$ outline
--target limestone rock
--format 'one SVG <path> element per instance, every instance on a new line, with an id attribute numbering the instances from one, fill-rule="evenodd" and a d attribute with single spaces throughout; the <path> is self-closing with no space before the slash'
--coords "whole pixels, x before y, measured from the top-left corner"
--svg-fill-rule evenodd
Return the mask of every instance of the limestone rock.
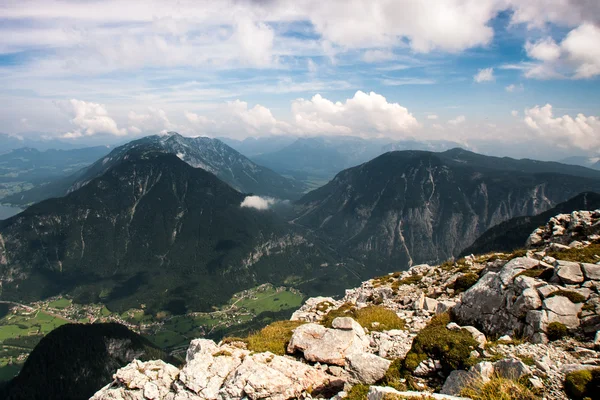
<path id="1" fill-rule="evenodd" d="M 402 399 L 406 398 L 413 399 L 418 399 L 451 400 L 470 400 L 466 398 L 453 396 L 442 394 L 425 392 L 409 391 L 398 391 L 390 387 L 371 386 L 367 395 L 367 400 L 382 400 L 392 398 L 397 398 Z"/>
<path id="2" fill-rule="evenodd" d="M 480 331 L 476 328 L 472 326 L 465 326 L 461 328 L 467 330 L 478 343 L 480 348 L 484 348 L 484 347 L 487 342 L 486 336 Z"/>
<path id="3" fill-rule="evenodd" d="M 495 362 L 493 365 L 495 373 L 499 376 L 508 379 L 517 380 L 526 375 L 530 375 L 531 371 L 529 367 L 521 361 L 517 359 L 511 358 L 513 359 L 506 359 Z"/>
<path id="4" fill-rule="evenodd" d="M 594 264 L 585 263 L 581 263 L 582 270 L 585 277 L 590 280 L 595 280 L 599 281 L 600 279 L 600 265 Z"/>
<path id="5" fill-rule="evenodd" d="M 450 395 L 455 396 L 459 395 L 462 390 L 467 386 L 472 384 L 478 380 L 478 375 L 474 373 L 469 371 L 459 370 L 453 370 L 447 378 L 440 392 L 442 394 Z"/>
<path id="6" fill-rule="evenodd" d="M 346 369 L 350 374 L 354 381 L 358 383 L 372 384 L 383 378 L 391 363 L 392 362 L 376 355 L 367 353 L 363 353 L 361 354 L 352 354 L 346 357 Z"/>
<path id="7" fill-rule="evenodd" d="M 568 298 L 561 296 L 554 296 L 544 300 L 543 305 L 544 310 L 546 310 L 548 318 L 548 323 L 557 322 L 563 323 L 565 325 L 570 328 L 577 328 L 580 322 L 579 321 L 578 314 L 581 310 L 583 304 L 573 304 Z"/>
<path id="8" fill-rule="evenodd" d="M 572 284 L 581 283 L 585 280 L 579 263 L 567 261 L 558 260 L 556 263 L 556 274 L 564 284 Z"/>
<path id="9" fill-rule="evenodd" d="M 488 361 L 484 361 L 477 364 L 472 367 L 469 371 L 477 374 L 484 383 L 490 381 L 494 374 L 494 368 L 493 363 Z"/>
<path id="10" fill-rule="evenodd" d="M 368 349 L 370 341 L 366 336 L 364 331 L 360 325 L 350 318 L 336 318 L 333 322 L 332 326 L 351 326 L 351 329 L 331 329 L 315 324 L 306 324 L 296 328 L 288 345 L 287 351 L 292 354 L 298 351 L 302 352 L 306 360 L 311 361 L 344 366 L 346 357 L 352 354 L 363 353 Z"/>

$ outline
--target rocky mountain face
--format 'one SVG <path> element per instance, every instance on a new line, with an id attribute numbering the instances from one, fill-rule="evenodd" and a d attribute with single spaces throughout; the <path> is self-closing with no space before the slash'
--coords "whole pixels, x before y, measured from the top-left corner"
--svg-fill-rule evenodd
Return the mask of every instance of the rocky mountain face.
<path id="1" fill-rule="evenodd" d="M 540 226 L 545 224 L 550 218 L 558 214 L 570 213 L 574 211 L 581 210 L 591 211 L 600 208 L 600 194 L 589 192 L 585 192 L 578 195 L 573 198 L 559 204 L 549 210 L 536 215 L 516 217 L 501 223 L 491 228 L 480 236 L 472 245 L 462 251 L 461 255 L 478 254 L 494 251 L 512 251 L 522 247 L 533 230 Z"/>
<path id="2" fill-rule="evenodd" d="M 99 177 L 114 166 L 122 162 L 132 150 L 161 152 L 175 155 L 193 167 L 202 169 L 215 175 L 235 189 L 242 192 L 274 197 L 284 199 L 296 199 L 301 195 L 304 189 L 299 183 L 281 176 L 269 169 L 256 164 L 219 140 L 202 137 L 192 138 L 182 136 L 174 132 L 159 136 L 150 136 L 130 142 L 117 148 L 87 168 L 83 169 L 64 179 L 7 198 L 6 201 L 15 204 L 28 204 L 52 197 L 59 197 L 71 192 L 83 186 L 93 179 Z"/>
<path id="3" fill-rule="evenodd" d="M 487 399 L 502 392 L 510 399 L 545 399 L 556 400 L 596 398 L 600 375 L 600 265 L 590 262 L 600 260 L 600 210 L 576 212 L 555 216 L 543 227 L 532 233 L 526 250 L 514 254 L 496 253 L 473 256 L 435 266 L 424 264 L 364 282 L 339 300 L 325 297 L 309 298 L 288 322 L 279 322 L 245 339 L 227 338 L 218 343 L 202 339 L 193 341 L 188 350 L 185 365 L 181 369 L 163 362 L 134 362 L 115 373 L 113 382 L 94 394 L 92 400 L 165 399 L 171 400 L 328 398 L 333 399 Z"/>
<path id="4" fill-rule="evenodd" d="M 118 324 L 70 324 L 59 327 L 44 337 L 29 356 L 21 372 L 0 391 L 1 398 L 8 400 L 69 400 L 87 399 L 101 387 L 110 382 L 114 373 L 135 359 L 142 360 L 160 359 L 173 363 L 177 361 L 137 334 Z"/>
<path id="5" fill-rule="evenodd" d="M 442 153 L 415 151 L 390 152 L 362 165 L 341 172 L 328 184 L 307 194 L 297 202 L 297 214 L 293 224 L 307 227 L 330 239 L 332 246 L 341 253 L 350 255 L 374 268 L 399 268 L 425 262 L 435 262 L 457 255 L 488 229 L 513 217 L 538 214 L 586 190 L 600 190 L 600 176 L 598 172 L 579 167 L 568 167 L 561 164 L 483 156 L 459 149 Z"/>
<path id="6" fill-rule="evenodd" d="M 356 279 L 333 253 L 303 229 L 291 226 L 269 211 L 240 206 L 245 196 L 202 168 L 193 168 L 175 155 L 156 152 L 141 147 L 132 149 L 102 175 L 64 197 L 40 202 L 14 217 L 0 222 L 0 279 L 3 299 L 32 301 L 60 293 L 72 294 L 79 303 L 101 301 L 118 310 L 145 305 L 151 310 L 185 311 L 186 307 L 200 311 L 227 302 L 233 293 L 267 282 L 281 284 L 287 280 L 290 285 L 296 285 L 307 293 L 323 290 L 332 291 L 341 290 L 349 279 Z M 307 279 L 315 280 L 308 285 Z"/>

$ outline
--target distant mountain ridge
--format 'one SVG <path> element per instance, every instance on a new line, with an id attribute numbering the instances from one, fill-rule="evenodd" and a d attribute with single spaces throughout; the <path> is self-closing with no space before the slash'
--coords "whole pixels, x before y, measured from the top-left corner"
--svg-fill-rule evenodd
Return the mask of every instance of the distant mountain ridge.
<path id="1" fill-rule="evenodd" d="M 460 149 L 453 149 L 442 153 L 418 151 L 399 151 L 387 153 L 359 166 L 342 171 L 330 183 L 303 196 L 297 203 L 297 217 L 292 221 L 330 239 L 333 247 L 339 252 L 345 253 L 375 268 L 383 268 L 387 265 L 404 266 L 444 260 L 457 255 L 489 228 L 516 216 L 537 214 L 584 191 L 600 191 L 600 172 L 581 167 L 527 160 L 520 160 L 484 156 Z"/>
<path id="2" fill-rule="evenodd" d="M 130 142 L 113 150 L 104 158 L 66 178 L 59 180 L 48 185 L 5 198 L 7 202 L 18 205 L 34 203 L 52 197 L 60 197 L 84 185 L 91 180 L 101 175 L 125 157 L 128 151 L 141 147 L 147 151 L 154 151 L 174 154 L 193 167 L 201 168 L 214 174 L 235 189 L 242 192 L 287 199 L 296 199 L 304 192 L 303 186 L 292 180 L 285 178 L 266 168 L 258 165 L 217 139 L 201 137 L 194 138 L 184 137 L 174 132 L 170 132 L 166 135 L 158 136 L 150 136 Z"/>

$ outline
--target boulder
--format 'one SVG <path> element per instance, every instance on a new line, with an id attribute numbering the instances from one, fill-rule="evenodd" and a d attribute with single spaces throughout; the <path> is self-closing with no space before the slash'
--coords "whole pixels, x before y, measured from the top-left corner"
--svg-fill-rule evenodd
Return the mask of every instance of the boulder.
<path id="1" fill-rule="evenodd" d="M 436 312 L 438 305 L 438 301 L 434 299 L 427 297 L 424 298 L 423 308 L 424 310 L 432 312 Z"/>
<path id="2" fill-rule="evenodd" d="M 434 374 L 438 371 L 442 369 L 442 365 L 441 365 L 440 361 L 429 358 L 422 361 L 417 367 L 414 371 L 413 374 L 420 377 L 426 377 Z"/>
<path id="3" fill-rule="evenodd" d="M 459 370 L 455 370 L 450 373 L 440 391 L 441 394 L 443 394 L 455 396 L 460 395 L 461 391 L 466 387 L 473 384 L 479 380 L 479 376 L 475 373 L 469 371 Z"/>
<path id="4" fill-rule="evenodd" d="M 481 380 L 485 383 L 489 381 L 493 377 L 494 373 L 494 368 L 493 363 L 487 361 L 483 361 L 471 367 L 469 371 L 474 373 L 478 375 Z"/>
<path id="5" fill-rule="evenodd" d="M 584 282 L 584 276 L 580 264 L 575 262 L 566 261 L 560 260 L 556 260 L 556 275 L 563 283 L 568 284 L 575 284 Z"/>
<path id="6" fill-rule="evenodd" d="M 585 263 L 581 263 L 581 267 L 583 271 L 583 273 L 586 279 L 591 280 L 599 280 L 600 282 L 600 265 L 594 264 Z"/>
<path id="7" fill-rule="evenodd" d="M 372 384 L 383 378 L 392 362 L 376 355 L 368 353 L 362 353 L 360 354 L 352 354 L 346 357 L 346 369 L 350 374 L 352 380 L 356 383 Z"/>
<path id="8" fill-rule="evenodd" d="M 444 301 L 438 301 L 436 310 L 435 311 L 436 314 L 441 314 L 446 312 L 450 310 L 454 307 L 456 306 L 456 302 L 447 300 L 442 300 Z"/>
<path id="9" fill-rule="evenodd" d="M 352 319 L 347 317 L 340 317 L 333 321 L 332 326 L 337 326 L 344 327 L 344 329 L 332 329 L 326 328 L 320 325 L 309 323 L 296 328 L 288 345 L 287 349 L 288 353 L 302 352 L 305 359 L 309 361 L 344 366 L 346 357 L 352 354 L 363 353 L 369 348 L 370 342 L 361 326 Z"/>
<path id="10" fill-rule="evenodd" d="M 583 304 L 573 304 L 568 298 L 561 296 L 554 296 L 543 300 L 543 307 L 547 314 L 548 319 L 548 323 L 559 322 L 570 328 L 576 328 L 580 325 L 578 314 L 581 310 Z"/>
<path id="11" fill-rule="evenodd" d="M 509 358 L 498 361 L 493 364 L 494 372 L 499 376 L 508 379 L 517 380 L 526 375 L 530 375 L 531 371 L 529 367 L 521 361 L 513 358 Z"/>
<path id="12" fill-rule="evenodd" d="M 467 330 L 478 343 L 480 348 L 484 348 L 484 347 L 487 342 L 486 336 L 480 331 L 476 328 L 472 326 L 465 326 L 461 328 Z"/>

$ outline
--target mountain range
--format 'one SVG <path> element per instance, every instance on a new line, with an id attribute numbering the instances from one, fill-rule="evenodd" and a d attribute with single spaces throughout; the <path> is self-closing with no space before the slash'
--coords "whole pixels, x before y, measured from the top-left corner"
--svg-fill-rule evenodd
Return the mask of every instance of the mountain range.
<path id="1" fill-rule="evenodd" d="M 332 181 L 302 197 L 297 203 L 297 215 L 293 222 L 329 239 L 331 244 L 339 253 L 349 255 L 369 266 L 372 270 L 440 261 L 457 255 L 488 229 L 513 217 L 538 214 L 584 191 L 600 191 L 600 172 L 581 167 L 536 161 L 482 156 L 462 149 L 454 149 L 440 153 L 417 151 L 397 151 L 387 153 L 359 166 L 340 172 Z"/>
<path id="2" fill-rule="evenodd" d="M 101 175 L 120 162 L 134 149 L 141 149 L 172 154 L 176 155 L 194 168 L 201 168 L 214 174 L 235 189 L 244 192 L 285 199 L 296 199 L 303 193 L 304 189 L 303 185 L 279 175 L 269 169 L 256 164 L 219 140 L 202 137 L 191 138 L 182 136 L 173 132 L 163 135 L 150 136 L 127 143 L 114 149 L 105 157 L 65 178 L 7 197 L 4 201 L 16 205 L 26 205 L 49 198 L 62 196 L 81 187 L 91 180 Z"/>
<path id="3" fill-rule="evenodd" d="M 132 146 L 126 151 L 103 159 L 100 164 L 107 166 L 105 172 L 63 197 L 45 200 L 0 223 L 0 275 L 3 299 L 31 301 L 60 293 L 68 293 L 81 303 L 101 301 L 113 309 L 124 310 L 144 304 L 151 310 L 167 309 L 175 313 L 187 310 L 209 310 L 211 306 L 225 303 L 233 293 L 267 282 L 296 286 L 310 292 L 341 290 L 345 282 L 356 278 L 341 264 L 342 260 L 305 229 L 289 225 L 271 211 L 241 206 L 245 196 L 203 168 L 194 168 L 180 159 L 188 156 L 170 154 L 144 146 Z M 178 137 L 170 136 L 159 140 L 170 141 Z M 88 171 L 99 167 L 97 162 Z"/>

